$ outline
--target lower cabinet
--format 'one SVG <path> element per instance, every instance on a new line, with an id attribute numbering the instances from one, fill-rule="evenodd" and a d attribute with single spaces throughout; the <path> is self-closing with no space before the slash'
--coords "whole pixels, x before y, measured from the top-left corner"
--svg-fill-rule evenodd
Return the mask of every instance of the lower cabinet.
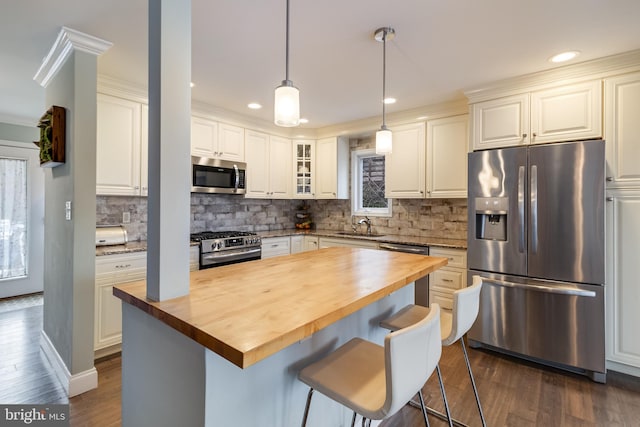
<path id="1" fill-rule="evenodd" d="M 466 258 L 466 251 L 459 249 L 438 248 L 430 247 L 429 256 L 448 258 L 448 262 L 447 266 L 437 270 L 429 275 L 429 304 L 435 303 L 439 304 L 441 308 L 451 310 L 453 305 L 453 292 L 466 286 L 466 269 L 467 265 Z"/>
<path id="2" fill-rule="evenodd" d="M 299 253 L 304 251 L 304 236 L 300 235 L 290 236 L 291 247 L 290 252 L 292 254 Z"/>
<path id="3" fill-rule="evenodd" d="M 303 245 L 304 243 L 304 251 L 318 250 L 319 246 L 318 241 L 318 237 L 316 236 L 304 236 Z"/>
<path id="4" fill-rule="evenodd" d="M 146 279 L 146 251 L 121 254 L 100 256 L 96 257 L 95 301 L 94 318 L 94 350 L 96 359 L 120 351 L 120 346 L 122 339 L 122 329 L 121 300 L 113 296 L 113 286 L 119 284 Z M 195 246 L 190 246 L 190 271 L 197 270 L 199 266 L 199 248 Z"/>
<path id="5" fill-rule="evenodd" d="M 320 249 L 331 247 L 346 247 L 365 248 L 378 249 L 379 247 L 378 243 L 370 241 L 356 239 L 330 238 L 326 237 L 318 237 L 318 245 Z"/>
<path id="6" fill-rule="evenodd" d="M 640 188 L 611 190 L 607 191 L 606 267 L 606 349 L 607 369 L 613 370 L 640 377 L 640 342 L 637 329 L 640 324 L 640 287 L 639 283 L 640 269 L 638 258 L 640 251 Z"/>
<path id="7" fill-rule="evenodd" d="M 291 248 L 291 240 L 289 236 L 281 237 L 263 238 L 261 243 L 262 259 L 285 255 L 292 253 Z"/>

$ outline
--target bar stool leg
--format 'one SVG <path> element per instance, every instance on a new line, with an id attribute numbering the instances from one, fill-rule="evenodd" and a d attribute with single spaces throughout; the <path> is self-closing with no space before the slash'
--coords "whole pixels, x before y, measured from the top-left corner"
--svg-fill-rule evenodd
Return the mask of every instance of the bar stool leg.
<path id="1" fill-rule="evenodd" d="M 314 390 L 313 388 L 310 388 L 307 399 L 304 413 L 302 423 L 302 427 L 305 427 L 306 425 L 308 415 L 311 401 Z"/>
<path id="2" fill-rule="evenodd" d="M 453 427 L 453 425 L 449 407 L 442 379 L 440 370 L 439 365 L 436 365 L 436 370 L 439 382 L 445 408 L 447 419 L 448 422 L 450 427 Z"/>
<path id="3" fill-rule="evenodd" d="M 356 417 L 357 415 L 355 411 L 354 411 L 351 424 L 351 427 L 354 427 L 355 425 Z"/>
<path id="4" fill-rule="evenodd" d="M 418 393 L 421 408 L 426 427 L 430 427 L 430 425 L 427 416 L 426 406 L 424 402 L 422 391 L 421 389 Z"/>
<path id="5" fill-rule="evenodd" d="M 486 424 L 482 409 L 479 398 L 473 374 L 471 368 L 468 356 L 464 342 L 464 337 L 461 337 L 460 340 L 464 355 L 465 361 L 467 365 L 468 372 L 471 380 L 472 386 L 474 392 L 477 405 L 480 415 L 483 427 L 486 427 Z"/>

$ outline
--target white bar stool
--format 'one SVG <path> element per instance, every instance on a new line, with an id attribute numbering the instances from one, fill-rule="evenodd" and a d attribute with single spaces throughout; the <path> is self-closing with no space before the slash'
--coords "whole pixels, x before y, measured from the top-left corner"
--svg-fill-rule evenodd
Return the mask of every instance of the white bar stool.
<path id="1" fill-rule="evenodd" d="M 440 337 L 440 307 L 434 303 L 430 312 L 407 327 L 388 334 L 385 338 L 384 347 L 359 338 L 352 339 L 322 359 L 302 369 L 299 374 L 299 379 L 310 387 L 303 416 L 302 427 L 306 426 L 312 395 L 315 390 L 354 411 L 351 426 L 355 426 L 356 414 L 361 414 L 363 427 L 372 420 L 382 420 L 394 414 L 410 401 L 414 395 L 418 394 L 426 426 L 429 426 L 421 389 L 439 362 L 442 349 Z"/>
<path id="2" fill-rule="evenodd" d="M 445 311 L 440 312 L 440 323 L 442 342 L 442 346 L 449 346 L 459 340 L 460 341 L 483 427 L 487 427 L 484 417 L 476 386 L 463 337 L 475 322 L 479 311 L 479 300 L 482 283 L 482 277 L 475 275 L 471 286 L 453 292 L 453 308 L 451 312 Z M 411 304 L 405 307 L 391 317 L 380 322 L 380 326 L 393 331 L 404 328 L 412 324 L 429 312 L 430 308 Z M 450 425 L 467 426 L 464 424 L 451 418 L 449 408 L 445 397 L 445 407 L 446 415 L 427 407 L 428 412 L 444 420 L 448 420 Z M 437 368 L 441 389 L 444 397 L 444 386 L 441 379 L 439 367 Z"/>

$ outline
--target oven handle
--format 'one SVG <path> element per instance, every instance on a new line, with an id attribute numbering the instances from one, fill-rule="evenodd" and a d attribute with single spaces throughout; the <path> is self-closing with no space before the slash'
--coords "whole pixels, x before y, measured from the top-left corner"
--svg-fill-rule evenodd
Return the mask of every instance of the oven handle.
<path id="1" fill-rule="evenodd" d="M 261 252 L 261 248 L 257 248 L 238 252 L 226 253 L 222 253 L 218 252 L 214 254 L 203 254 L 202 257 L 203 260 L 214 260 L 224 258 L 235 257 L 239 255 L 248 255 L 257 254 Z"/>
<path id="2" fill-rule="evenodd" d="M 391 251 L 403 252 L 408 253 L 413 253 L 425 255 L 425 249 L 423 248 L 416 248 L 404 246 L 392 245 L 394 244 L 381 243 L 378 248 Z"/>
<path id="3" fill-rule="evenodd" d="M 482 281 L 490 284 L 499 286 L 520 289 L 567 295 L 587 297 L 596 297 L 596 292 L 567 287 L 557 286 L 550 286 L 531 284 L 523 284 L 504 281 L 482 277 Z"/>

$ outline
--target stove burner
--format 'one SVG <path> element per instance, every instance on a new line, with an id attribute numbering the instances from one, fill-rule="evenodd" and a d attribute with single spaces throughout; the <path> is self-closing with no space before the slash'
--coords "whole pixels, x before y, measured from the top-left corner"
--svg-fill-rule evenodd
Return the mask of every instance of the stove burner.
<path id="1" fill-rule="evenodd" d="M 203 231 L 205 232 L 195 233 L 190 235 L 191 240 L 196 242 L 200 242 L 203 240 L 220 239 L 233 237 L 254 236 L 257 234 L 252 232 L 232 231 L 222 231 L 218 232 L 210 231 Z"/>

